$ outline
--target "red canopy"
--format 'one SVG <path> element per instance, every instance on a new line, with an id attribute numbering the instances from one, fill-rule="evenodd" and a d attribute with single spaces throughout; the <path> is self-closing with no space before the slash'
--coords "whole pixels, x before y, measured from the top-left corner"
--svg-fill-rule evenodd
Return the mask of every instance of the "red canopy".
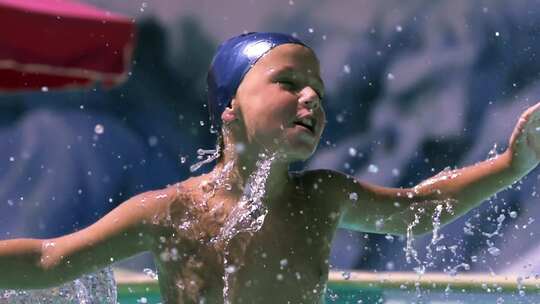
<path id="1" fill-rule="evenodd" d="M 46 88 L 63 88 L 90 85 L 98 80 L 108 86 L 120 83 L 125 77 L 132 54 L 135 28 L 133 20 L 80 3 L 69 0 L 0 0 L 0 91 L 32 90 Z"/>

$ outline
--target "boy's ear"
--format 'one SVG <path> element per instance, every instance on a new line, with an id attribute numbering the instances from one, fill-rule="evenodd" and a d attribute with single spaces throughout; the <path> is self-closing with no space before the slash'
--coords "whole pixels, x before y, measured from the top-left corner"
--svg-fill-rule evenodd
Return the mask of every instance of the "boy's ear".
<path id="1" fill-rule="evenodd" d="M 236 108 L 235 104 L 235 100 L 234 97 L 231 101 L 231 102 L 230 106 L 226 107 L 225 109 L 221 115 L 221 119 L 222 119 L 224 124 L 229 124 L 238 118 L 235 108 Z"/>

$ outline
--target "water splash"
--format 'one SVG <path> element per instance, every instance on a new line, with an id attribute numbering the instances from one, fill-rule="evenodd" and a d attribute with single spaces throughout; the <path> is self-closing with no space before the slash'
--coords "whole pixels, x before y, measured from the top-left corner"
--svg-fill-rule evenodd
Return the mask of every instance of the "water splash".
<path id="1" fill-rule="evenodd" d="M 263 154 L 256 164 L 256 171 L 250 177 L 245 188 L 242 196 L 239 202 L 233 209 L 226 220 L 225 224 L 219 234 L 217 239 L 220 241 L 230 241 L 236 235 L 241 232 L 257 232 L 262 226 L 265 217 L 268 211 L 262 200 L 266 192 L 265 185 L 270 172 L 271 164 L 276 158 L 276 154 L 269 156 Z"/>
<path id="2" fill-rule="evenodd" d="M 413 259 L 417 264 L 419 266 L 413 269 L 419 274 L 423 274 L 425 270 L 422 261 L 419 259 L 417 250 L 413 247 L 414 237 L 413 230 L 420 222 L 420 213 L 414 213 L 415 218 L 413 222 L 407 226 L 406 239 L 406 246 L 404 249 L 406 256 L 406 262 L 411 264 Z M 421 209 L 420 212 L 424 212 L 424 209 Z"/>
<path id="3" fill-rule="evenodd" d="M 262 154 L 256 164 L 256 171 L 252 173 L 248 180 L 239 203 L 232 209 L 217 237 L 213 239 L 213 242 L 221 243 L 225 245 L 224 256 L 224 273 L 223 277 L 224 283 L 223 293 L 224 303 L 227 304 L 231 303 L 231 293 L 230 289 L 232 284 L 234 274 L 237 272 L 239 265 L 235 265 L 230 259 L 229 244 L 232 239 L 240 233 L 246 232 L 250 235 L 260 230 L 263 224 L 268 211 L 262 200 L 266 192 L 266 182 L 270 173 L 271 165 L 278 155 L 275 153 L 270 155 Z"/>
<path id="4" fill-rule="evenodd" d="M 220 171 L 213 173 L 211 180 L 212 180 L 213 186 L 207 191 L 203 191 L 203 205 L 207 205 L 210 199 L 215 196 L 216 190 L 224 188 L 230 190 L 229 176 L 235 164 L 234 159 L 226 163 Z"/>
<path id="5" fill-rule="evenodd" d="M 463 268 L 465 270 L 470 270 L 470 264 L 466 263 L 461 263 L 451 268 L 450 269 L 448 272 L 450 276 L 456 276 L 458 272 L 459 268 Z"/>
<path id="6" fill-rule="evenodd" d="M 482 235 L 487 237 L 488 239 L 491 238 L 495 236 L 500 236 L 500 230 L 504 221 L 506 218 L 507 217 L 503 214 L 500 214 L 497 218 L 497 226 L 495 231 L 491 233 L 482 232 Z"/>
<path id="7" fill-rule="evenodd" d="M 425 274 L 426 270 L 434 266 L 435 257 L 433 249 L 435 248 L 435 251 L 440 251 L 450 249 L 454 254 L 458 246 L 445 247 L 447 246 L 438 246 L 439 242 L 445 238 L 439 232 L 441 225 L 441 216 L 444 210 L 449 214 L 453 214 L 452 204 L 452 200 L 446 200 L 439 203 L 435 206 L 434 211 L 431 216 L 431 220 L 433 229 L 433 234 L 430 242 L 426 247 L 427 252 L 425 259 L 422 259 L 413 245 L 414 239 L 413 229 L 420 224 L 421 216 L 427 213 L 425 208 L 417 208 L 417 212 L 414 213 L 414 220 L 407 226 L 406 239 L 406 246 L 404 249 L 406 256 L 406 260 L 409 264 L 414 262 L 417 266 L 412 269 L 418 274 L 419 277 Z M 415 282 L 417 300 L 421 301 L 423 294 L 419 282 Z M 459 265 L 454 268 L 454 273 L 457 273 L 458 268 L 462 267 L 466 269 L 468 268 L 464 265 Z M 412 210 L 416 209 L 414 206 Z"/>
<path id="8" fill-rule="evenodd" d="M 434 259 L 433 250 L 432 248 L 438 244 L 443 238 L 444 240 L 444 235 L 439 235 L 440 225 L 441 227 L 440 217 L 443 210 L 443 206 L 440 204 L 436 206 L 435 211 L 432 216 L 433 231 L 432 232 L 432 238 L 430 242 L 426 247 L 427 251 L 427 255 L 426 256 L 428 264 L 427 265 L 428 267 L 434 265 Z"/>
<path id="9" fill-rule="evenodd" d="M 495 142 L 493 146 L 488 153 L 487 158 L 489 160 L 495 159 L 497 156 L 498 155 L 497 150 L 498 146 Z"/>
<path id="10" fill-rule="evenodd" d="M 117 304 L 117 290 L 112 268 L 109 267 L 92 274 L 86 274 L 77 279 L 57 287 L 45 289 L 33 290 L 0 290 L 0 304 L 33 304 L 37 303 L 44 304 L 91 304 L 95 303 L 106 304 Z"/>
<path id="11" fill-rule="evenodd" d="M 198 156 L 196 157 L 201 160 L 200 161 L 190 166 L 190 172 L 194 172 L 196 171 L 205 164 L 209 163 L 213 161 L 218 158 L 219 158 L 221 152 L 219 146 L 216 146 L 216 149 L 208 149 L 210 150 L 202 149 L 198 149 L 197 152 Z M 203 158 L 206 156 L 206 159 Z"/>

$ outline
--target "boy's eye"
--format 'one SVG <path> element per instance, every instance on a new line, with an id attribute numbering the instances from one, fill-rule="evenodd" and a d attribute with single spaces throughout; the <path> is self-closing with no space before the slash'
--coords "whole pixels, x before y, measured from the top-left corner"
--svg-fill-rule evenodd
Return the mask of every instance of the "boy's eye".
<path id="1" fill-rule="evenodd" d="M 298 89 L 298 85 L 294 81 L 286 80 L 280 80 L 276 82 L 278 83 L 278 84 L 287 90 L 296 90 Z M 318 95 L 321 100 L 323 99 L 323 95 L 320 90 L 316 90 L 317 95 Z"/>
<path id="2" fill-rule="evenodd" d="M 295 83 L 291 81 L 285 80 L 280 80 L 282 81 L 278 81 L 278 82 L 280 85 L 285 87 L 291 89 L 295 87 Z"/>

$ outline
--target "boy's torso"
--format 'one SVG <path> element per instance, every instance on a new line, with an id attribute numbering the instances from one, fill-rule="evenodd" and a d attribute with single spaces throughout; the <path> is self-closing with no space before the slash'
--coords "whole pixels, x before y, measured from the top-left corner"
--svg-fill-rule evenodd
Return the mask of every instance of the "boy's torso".
<path id="1" fill-rule="evenodd" d="M 199 189 L 201 178 L 192 178 L 180 184 L 180 193 L 169 209 L 169 216 L 159 223 L 161 228 L 153 251 L 157 263 L 162 294 L 165 303 L 223 303 L 224 273 L 228 273 L 229 291 L 233 303 L 315 303 L 320 299 L 327 279 L 330 246 L 340 215 L 340 205 L 323 192 L 324 187 L 313 187 L 312 177 L 307 177 L 303 174 L 290 179 L 295 185 L 273 201 L 265 202 L 270 208 L 261 229 L 256 234 L 241 233 L 237 235 L 226 245 L 220 241 L 215 241 L 228 214 L 228 204 L 221 205 L 217 200 L 204 198 Z M 227 267 L 224 266 L 224 258 L 228 260 Z"/>

